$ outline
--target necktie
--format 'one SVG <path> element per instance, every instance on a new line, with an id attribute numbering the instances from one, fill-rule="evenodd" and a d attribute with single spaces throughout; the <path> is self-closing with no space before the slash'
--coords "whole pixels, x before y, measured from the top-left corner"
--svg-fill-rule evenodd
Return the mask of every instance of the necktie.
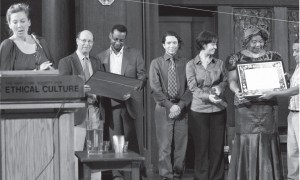
<path id="1" fill-rule="evenodd" d="M 170 58 L 169 66 L 168 71 L 168 93 L 171 97 L 175 97 L 175 96 L 177 93 L 177 86 L 176 79 L 175 64 L 173 58 Z"/>
<path id="2" fill-rule="evenodd" d="M 85 80 L 87 81 L 90 77 L 89 67 L 88 62 L 88 58 L 86 57 L 84 58 L 83 59 L 84 64 L 83 71 L 84 69 Z"/>

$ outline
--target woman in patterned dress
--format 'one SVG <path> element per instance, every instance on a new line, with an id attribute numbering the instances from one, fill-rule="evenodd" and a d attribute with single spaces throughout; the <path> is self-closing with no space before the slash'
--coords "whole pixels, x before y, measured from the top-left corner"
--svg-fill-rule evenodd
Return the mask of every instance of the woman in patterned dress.
<path id="1" fill-rule="evenodd" d="M 252 26 L 245 30 L 244 45 L 245 49 L 228 57 L 226 63 L 226 67 L 228 71 L 228 79 L 230 90 L 235 93 L 234 101 L 235 109 L 235 125 L 236 131 L 232 151 L 232 156 L 228 174 L 228 180 L 283 180 L 283 176 L 279 138 L 275 116 L 277 105 L 276 99 L 264 100 L 253 98 L 249 99 L 244 97 L 239 88 L 238 79 L 236 68 L 237 63 L 267 61 L 278 60 L 282 61 L 281 57 L 277 52 L 264 50 L 266 43 L 269 37 L 269 33 L 264 29 Z"/>

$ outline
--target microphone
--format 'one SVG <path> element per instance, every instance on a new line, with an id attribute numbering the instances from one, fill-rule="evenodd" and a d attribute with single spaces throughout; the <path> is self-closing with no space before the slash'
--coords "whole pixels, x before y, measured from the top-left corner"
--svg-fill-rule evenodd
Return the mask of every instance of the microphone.
<path id="1" fill-rule="evenodd" d="M 33 33 L 32 32 L 31 36 L 39 47 L 42 48 L 42 47 L 39 41 Z"/>

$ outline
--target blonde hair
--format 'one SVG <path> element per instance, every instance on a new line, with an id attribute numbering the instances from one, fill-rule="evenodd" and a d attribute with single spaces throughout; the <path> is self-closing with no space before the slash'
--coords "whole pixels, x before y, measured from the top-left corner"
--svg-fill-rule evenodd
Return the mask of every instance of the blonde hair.
<path id="1" fill-rule="evenodd" d="M 19 12 L 24 12 L 26 15 L 28 19 L 30 19 L 29 17 L 30 13 L 29 15 L 30 8 L 29 10 L 29 5 L 28 5 L 24 3 L 16 3 L 18 4 L 14 4 L 9 7 L 6 13 L 6 18 L 8 25 L 10 22 L 11 18 L 11 14 Z"/>

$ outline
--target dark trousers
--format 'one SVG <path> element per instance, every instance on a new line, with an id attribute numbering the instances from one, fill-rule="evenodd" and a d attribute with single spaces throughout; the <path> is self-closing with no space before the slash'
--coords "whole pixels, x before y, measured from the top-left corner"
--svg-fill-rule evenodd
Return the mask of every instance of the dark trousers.
<path id="1" fill-rule="evenodd" d="M 226 119 L 226 111 L 211 113 L 202 113 L 190 111 L 189 116 L 189 131 L 193 138 L 195 150 L 194 178 L 194 180 L 223 180 L 224 178 L 224 142 L 225 129 Z"/>
<path id="2" fill-rule="evenodd" d="M 143 156 L 143 138 L 142 134 L 143 128 L 143 123 L 142 119 L 133 119 L 129 114 L 126 108 L 125 103 L 121 102 L 121 103 L 111 100 L 112 106 L 111 110 L 107 115 L 109 129 L 109 133 L 111 142 L 112 149 L 113 147 L 112 141 L 113 143 L 112 136 L 115 135 L 124 135 L 125 139 L 125 141 L 128 141 L 128 149 L 140 154 Z M 116 176 L 123 176 L 120 172 L 114 171 L 113 170 L 113 175 Z M 142 168 L 144 171 L 144 164 L 142 164 Z"/>
<path id="3" fill-rule="evenodd" d="M 157 104 L 155 110 L 155 115 L 156 135 L 158 144 L 159 152 L 159 164 L 158 162 L 159 174 L 160 176 L 166 178 L 181 177 L 185 168 L 185 164 L 184 164 L 187 145 L 188 133 L 188 125 L 187 120 L 184 114 L 180 115 L 177 119 L 170 119 L 168 116 L 169 112 L 166 108 L 161 106 Z M 174 162 L 172 166 L 171 159 L 172 141 L 174 141 L 174 158 L 173 156 Z"/>

